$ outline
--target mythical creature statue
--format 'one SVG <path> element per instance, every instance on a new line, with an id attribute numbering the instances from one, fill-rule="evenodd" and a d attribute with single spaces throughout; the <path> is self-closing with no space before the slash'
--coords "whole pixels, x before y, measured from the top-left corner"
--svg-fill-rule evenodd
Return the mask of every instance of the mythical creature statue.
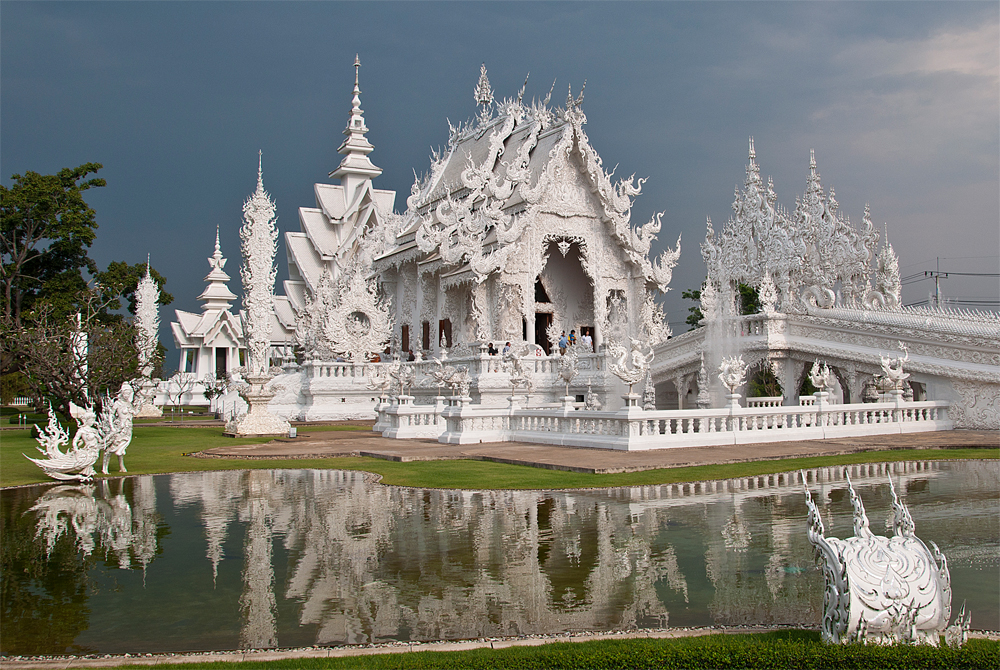
<path id="1" fill-rule="evenodd" d="M 397 360 L 388 368 L 388 375 L 392 378 L 394 388 L 397 392 L 397 395 L 408 395 L 409 389 L 413 385 L 415 378 L 415 373 L 412 366 L 406 365 Z"/>
<path id="2" fill-rule="evenodd" d="M 904 355 L 893 357 L 880 356 L 881 365 L 884 372 L 884 377 L 892 384 L 894 389 L 902 389 L 903 383 L 910 375 L 903 370 L 903 364 L 909 360 L 908 349 L 904 343 L 899 342 L 898 346 Z"/>
<path id="3" fill-rule="evenodd" d="M 808 537 L 822 559 L 826 583 L 822 629 L 823 640 L 832 643 L 862 641 L 937 645 L 941 633 L 945 631 L 951 614 L 950 576 L 945 557 L 932 541 L 930 550 L 914 533 L 915 526 L 906 506 L 900 501 L 890 478 L 893 515 L 893 537 L 873 535 L 862 501 L 847 477 L 847 484 L 854 512 L 854 536 L 843 540 L 825 536 L 820 512 L 807 487 L 805 491 L 809 522 Z"/>
<path id="4" fill-rule="evenodd" d="M 92 480 L 95 472 L 93 467 L 99 457 L 103 439 L 95 426 L 96 415 L 92 407 L 84 408 L 70 402 L 70 415 L 78 422 L 78 429 L 69 449 L 65 453 L 60 450 L 60 446 L 65 444 L 67 431 L 59 426 L 54 414 L 50 407 L 49 424 L 38 441 L 44 448 L 38 448 L 47 457 L 36 459 L 25 456 L 41 468 L 47 476 L 64 481 L 76 480 L 86 482 Z"/>
<path id="5" fill-rule="evenodd" d="M 141 405 L 141 400 L 138 405 L 131 384 L 125 381 L 120 388 L 119 394 L 112 400 L 110 395 L 106 396 L 104 407 L 101 413 L 98 424 L 101 435 L 104 452 L 102 464 L 102 472 L 107 475 L 111 454 L 118 456 L 120 472 L 127 472 L 124 463 L 124 456 L 132 438 L 133 417 Z"/>
<path id="6" fill-rule="evenodd" d="M 741 356 L 724 358 L 720 364 L 718 377 L 722 383 L 728 390 L 730 395 L 736 394 L 736 388 L 740 387 L 745 381 L 748 367 Z"/>
<path id="7" fill-rule="evenodd" d="M 631 347 L 628 351 L 617 341 L 609 342 L 606 349 L 613 362 L 608 364 L 608 370 L 629 386 L 628 394 L 632 395 L 632 386 L 644 379 L 651 364 L 654 356 L 653 348 L 639 340 L 631 339 Z M 630 360 L 631 366 L 626 361 L 627 356 Z"/>
<path id="8" fill-rule="evenodd" d="M 528 355 L 528 349 L 527 344 L 514 344 L 502 357 L 502 366 L 507 370 L 510 377 L 510 382 L 512 386 L 512 396 L 518 387 L 524 387 L 526 394 L 530 394 L 533 388 L 533 380 L 531 374 L 523 365 L 522 358 Z"/>
<path id="9" fill-rule="evenodd" d="M 578 374 L 579 366 L 579 356 L 577 351 L 577 347 L 570 346 L 566 354 L 561 357 L 558 372 L 559 379 L 565 384 L 566 392 L 565 396 L 569 396 L 569 386 L 573 379 Z"/>
<path id="10" fill-rule="evenodd" d="M 810 383 L 821 392 L 825 392 L 832 388 L 834 381 L 834 374 L 825 362 L 821 365 L 817 359 L 813 365 L 809 374 Z"/>

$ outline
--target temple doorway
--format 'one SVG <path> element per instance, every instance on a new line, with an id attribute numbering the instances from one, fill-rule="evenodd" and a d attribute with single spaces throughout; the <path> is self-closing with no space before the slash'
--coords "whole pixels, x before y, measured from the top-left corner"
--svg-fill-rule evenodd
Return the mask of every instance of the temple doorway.
<path id="1" fill-rule="evenodd" d="M 551 346 L 548 340 L 547 329 L 552 324 L 553 316 L 551 313 L 540 313 L 536 312 L 535 317 L 535 324 L 534 329 L 535 343 L 539 345 L 547 355 L 551 355 Z"/>

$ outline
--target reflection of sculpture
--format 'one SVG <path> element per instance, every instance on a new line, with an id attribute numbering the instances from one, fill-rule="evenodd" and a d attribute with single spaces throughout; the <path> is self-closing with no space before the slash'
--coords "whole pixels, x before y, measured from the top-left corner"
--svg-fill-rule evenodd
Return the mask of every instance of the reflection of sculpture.
<path id="1" fill-rule="evenodd" d="M 92 407 L 84 408 L 70 402 L 70 414 L 77 422 L 79 427 L 69 450 L 64 453 L 59 448 L 65 441 L 60 441 L 59 437 L 67 432 L 60 428 L 53 429 L 52 425 L 55 420 L 50 408 L 50 422 L 44 434 L 44 441 L 39 439 L 45 448 L 46 459 L 36 459 L 25 456 L 40 467 L 46 475 L 59 480 L 68 480 L 90 481 L 95 473 L 93 466 L 99 455 L 102 444 L 101 435 L 94 426 L 96 417 Z"/>
<path id="2" fill-rule="evenodd" d="M 881 364 L 886 379 L 892 383 L 894 389 L 902 389 L 903 383 L 910 375 L 903 371 L 903 364 L 909 360 L 907 346 L 900 341 L 899 347 L 903 352 L 905 356 L 888 357 L 880 356 Z"/>
<path id="3" fill-rule="evenodd" d="M 35 536 L 44 539 L 47 556 L 51 554 L 58 540 L 65 535 L 70 536 L 83 556 L 89 556 L 96 550 L 109 558 L 115 558 L 119 568 L 130 569 L 134 558 L 144 568 L 156 555 L 157 535 L 157 522 L 152 477 L 144 476 L 130 480 L 134 485 L 131 503 L 124 493 L 124 480 L 118 481 L 119 493 L 112 495 L 108 480 L 102 481 L 97 491 L 93 485 L 81 486 L 59 486 L 46 490 L 31 507 L 31 511 L 36 513 Z"/>
<path id="4" fill-rule="evenodd" d="M 742 355 L 738 357 L 728 357 L 723 359 L 719 367 L 719 378 L 722 383 L 729 391 L 730 395 L 735 394 L 735 390 L 745 382 L 748 366 L 743 360 Z"/>
<path id="5" fill-rule="evenodd" d="M 825 608 L 822 630 L 823 641 L 834 643 L 857 641 L 924 643 L 937 646 L 939 637 L 947 626 L 951 610 L 950 577 L 945 557 L 932 541 L 933 552 L 914 534 L 914 523 L 906 507 L 898 498 L 890 478 L 893 514 L 893 536 L 889 538 L 872 534 L 862 501 L 847 476 L 847 485 L 854 511 L 854 536 L 843 540 L 826 537 L 819 511 L 806 487 L 809 526 L 808 537 L 823 558 L 826 581 Z"/>

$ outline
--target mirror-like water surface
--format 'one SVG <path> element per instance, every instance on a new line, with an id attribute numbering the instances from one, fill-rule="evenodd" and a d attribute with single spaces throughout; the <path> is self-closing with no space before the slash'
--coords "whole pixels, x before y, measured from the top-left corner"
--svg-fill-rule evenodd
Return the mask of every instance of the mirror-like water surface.
<path id="1" fill-rule="evenodd" d="M 584 491 L 457 491 L 412 489 L 375 485 L 361 472 L 282 470 L 140 476 L 83 486 L 35 487 L 2 491 L 2 650 L 4 654 L 111 653 L 306 646 L 397 640 L 452 639 L 640 627 L 820 623 L 823 580 L 806 537 L 806 508 L 800 482 L 791 474 L 703 483 Z M 1000 630 L 1000 464 L 993 460 L 851 466 L 851 476 L 864 501 L 874 532 L 887 533 L 891 520 L 886 468 L 890 469 L 922 539 L 936 542 L 950 561 L 955 611 L 967 600 L 974 628 Z M 841 467 L 809 471 L 810 487 L 822 510 L 829 536 L 851 535 L 851 509 Z"/>

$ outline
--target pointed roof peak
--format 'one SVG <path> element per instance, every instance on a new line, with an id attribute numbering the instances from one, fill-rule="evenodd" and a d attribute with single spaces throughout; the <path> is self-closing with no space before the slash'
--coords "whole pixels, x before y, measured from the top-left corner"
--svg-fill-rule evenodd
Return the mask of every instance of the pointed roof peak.
<path id="1" fill-rule="evenodd" d="M 749 138 L 749 154 L 748 156 L 749 160 L 754 161 L 755 159 L 755 153 L 754 140 L 751 135 Z"/>
<path id="2" fill-rule="evenodd" d="M 259 150 L 258 171 L 257 192 L 263 192 L 262 175 L 262 150 Z"/>
<path id="3" fill-rule="evenodd" d="M 227 282 L 231 279 L 223 269 L 227 261 L 222 255 L 219 236 L 219 228 L 217 224 L 214 252 L 208 260 L 211 269 L 204 281 L 209 285 L 197 298 L 203 302 L 202 310 L 215 309 L 227 310 L 231 307 L 231 302 L 238 297 L 228 289 Z"/>
<path id="4" fill-rule="evenodd" d="M 345 155 L 338 168 L 329 174 L 330 177 L 342 179 L 349 175 L 356 175 L 370 179 L 381 174 L 381 169 L 372 164 L 367 155 L 375 149 L 364 136 L 368 131 L 361 107 L 359 77 L 360 60 L 357 53 L 353 65 L 355 69 L 355 80 L 353 90 L 352 105 L 347 125 L 343 132 L 346 137 L 338 149 L 338 153 Z"/>

